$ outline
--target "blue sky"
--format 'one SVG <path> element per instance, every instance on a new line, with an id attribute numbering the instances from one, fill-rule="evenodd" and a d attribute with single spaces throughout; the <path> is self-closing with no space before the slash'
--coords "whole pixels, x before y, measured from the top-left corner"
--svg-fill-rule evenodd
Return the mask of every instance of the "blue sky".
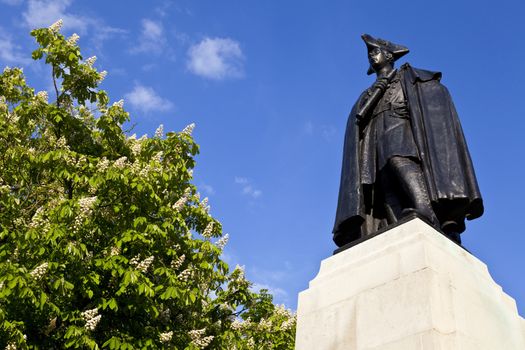
<path id="1" fill-rule="evenodd" d="M 485 203 L 486 213 L 482 218 L 469 223 L 463 238 L 466 247 L 488 265 L 494 279 L 517 301 L 521 314 L 525 314 L 525 232 L 521 220 L 523 216 L 525 128 L 523 101 L 525 97 L 523 62 L 525 56 L 523 15 L 525 8 L 523 1 L 377 1 L 375 6 L 364 1 L 344 1 L 276 0 L 74 1 L 0 0 L 0 65 L 24 66 L 30 84 L 40 89 L 50 89 L 50 71 L 29 59 L 35 43 L 28 33 L 31 28 L 47 26 L 62 17 L 66 36 L 78 32 L 85 59 L 96 54 L 96 67 L 110 72 L 102 85 L 114 102 L 123 98 L 135 124 L 133 132 L 152 135 L 160 123 L 167 130 L 182 130 L 188 123 L 196 122 L 194 135 L 201 148 L 194 174 L 196 184 L 204 195 L 210 197 L 211 213 L 221 221 L 230 239 L 224 255 L 229 263 L 245 265 L 248 277 L 260 287 L 267 287 L 274 293 L 276 302 L 295 308 L 297 295 L 317 273 L 320 261 L 330 255 L 335 247 L 331 238 L 339 181 L 344 130 L 348 113 L 359 93 L 373 82 L 366 74 L 367 66 L 366 49 L 359 35 L 367 33 L 408 46 L 412 52 L 399 61 L 408 61 L 415 67 L 443 71 L 443 82 L 451 92 L 463 125 Z"/>

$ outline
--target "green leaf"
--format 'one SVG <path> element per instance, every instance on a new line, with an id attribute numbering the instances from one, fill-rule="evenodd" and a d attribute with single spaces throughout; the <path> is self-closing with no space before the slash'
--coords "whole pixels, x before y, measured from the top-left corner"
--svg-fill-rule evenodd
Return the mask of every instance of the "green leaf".
<path id="1" fill-rule="evenodd" d="M 40 295 L 40 310 L 42 310 L 47 300 L 47 296 L 43 291 Z"/>

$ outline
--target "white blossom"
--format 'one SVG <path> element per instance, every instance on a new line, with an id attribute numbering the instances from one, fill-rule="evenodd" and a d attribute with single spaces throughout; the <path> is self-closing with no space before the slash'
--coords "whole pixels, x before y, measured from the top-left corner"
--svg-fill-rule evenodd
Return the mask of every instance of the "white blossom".
<path id="1" fill-rule="evenodd" d="M 86 310 L 81 313 L 81 316 L 86 320 L 90 319 L 94 317 L 98 314 L 98 308 L 93 308 L 95 309 Z"/>
<path id="2" fill-rule="evenodd" d="M 125 166 L 127 161 L 127 157 L 125 156 L 119 158 L 114 162 L 114 166 L 119 169 L 123 169 Z"/>
<path id="3" fill-rule="evenodd" d="M 95 309 L 87 310 L 81 313 L 81 315 L 84 319 L 86 322 L 85 327 L 88 331 L 92 331 L 95 329 L 101 318 L 101 315 L 98 315 L 98 308 L 93 308 Z"/>
<path id="4" fill-rule="evenodd" d="M 192 343 L 201 349 L 202 349 L 208 346 L 214 338 L 214 336 L 201 337 L 205 334 L 206 329 L 204 327 L 203 329 L 197 330 L 193 330 L 188 332 L 189 335 L 192 340 Z"/>
<path id="5" fill-rule="evenodd" d="M 67 39 L 67 43 L 71 45 L 75 45 L 80 37 L 75 33 L 74 33 Z"/>
<path id="6" fill-rule="evenodd" d="M 292 312 L 283 305 L 282 304 L 276 306 L 274 312 L 279 316 L 286 317 L 290 317 L 292 316 Z"/>
<path id="7" fill-rule="evenodd" d="M 179 211 L 183 208 L 187 201 L 190 194 L 190 189 L 188 186 L 185 191 L 183 195 L 172 207 L 174 209 L 178 211 Z"/>
<path id="8" fill-rule="evenodd" d="M 154 260 L 154 256 L 150 256 L 141 262 L 136 266 L 136 268 L 144 273 L 147 272 L 147 271 Z"/>
<path id="9" fill-rule="evenodd" d="M 57 147 L 61 148 L 65 148 L 69 147 L 67 145 L 67 141 L 64 136 L 61 136 L 57 141 L 56 143 Z"/>
<path id="10" fill-rule="evenodd" d="M 105 78 L 107 75 L 107 71 L 103 70 L 105 71 L 100 72 L 99 75 L 99 82 L 102 82 Z"/>
<path id="11" fill-rule="evenodd" d="M 100 172 L 105 172 L 109 166 L 110 164 L 109 160 L 105 157 L 104 157 L 98 162 L 97 166 L 97 170 Z"/>
<path id="12" fill-rule="evenodd" d="M 199 338 L 206 333 L 206 328 L 202 328 L 204 329 L 196 330 L 192 330 L 188 332 L 189 335 L 192 340 L 195 339 Z"/>
<path id="13" fill-rule="evenodd" d="M 268 319 L 262 318 L 259 322 L 259 328 L 262 330 L 268 330 L 270 329 L 272 325 L 272 321 Z"/>
<path id="14" fill-rule="evenodd" d="M 208 239 L 209 238 L 213 235 L 212 234 L 214 223 L 212 220 L 206 227 L 203 232 L 202 235 L 203 237 Z"/>
<path id="15" fill-rule="evenodd" d="M 185 256 L 184 254 L 177 258 L 177 259 L 172 261 L 171 264 L 171 268 L 175 270 L 177 270 L 181 267 L 185 260 Z"/>
<path id="16" fill-rule="evenodd" d="M 183 129 L 182 133 L 185 134 L 190 135 L 190 137 L 192 133 L 194 128 L 195 128 L 195 124 L 193 123 L 192 123 L 188 125 Z"/>
<path id="17" fill-rule="evenodd" d="M 115 256 L 120 254 L 120 252 L 121 252 L 119 247 L 117 246 L 113 246 L 115 247 L 112 247 L 110 252 L 110 256 Z"/>
<path id="18" fill-rule="evenodd" d="M 247 342 L 248 347 L 251 349 L 253 349 L 255 346 L 255 342 L 253 338 L 251 337 L 250 337 Z"/>
<path id="19" fill-rule="evenodd" d="M 173 331 L 168 331 L 170 332 L 161 333 L 159 336 L 161 342 L 164 343 L 169 343 L 167 342 L 171 341 L 173 335 Z"/>
<path id="20" fill-rule="evenodd" d="M 237 319 L 236 319 L 232 322 L 231 327 L 231 329 L 234 330 L 241 330 L 245 325 L 245 323 L 240 321 Z"/>
<path id="21" fill-rule="evenodd" d="M 140 262 L 140 256 L 138 255 L 134 257 L 129 261 L 129 264 L 133 266 L 137 266 Z"/>
<path id="22" fill-rule="evenodd" d="M 93 57 L 89 57 L 85 62 L 89 67 L 92 67 L 96 61 L 97 59 L 97 57 L 95 56 L 91 56 Z"/>
<path id="23" fill-rule="evenodd" d="M 79 215 L 76 216 L 73 225 L 73 229 L 74 231 L 78 231 L 82 226 L 84 219 L 88 217 L 92 212 L 93 206 L 97 199 L 96 195 L 91 197 L 86 197 L 80 198 L 78 202 L 79 204 Z"/>
<path id="24" fill-rule="evenodd" d="M 140 142 L 136 142 L 131 146 L 131 150 L 134 156 L 138 156 L 140 153 L 142 148 L 142 144 Z"/>
<path id="25" fill-rule="evenodd" d="M 39 91 L 36 95 L 37 98 L 41 100 L 42 100 L 47 103 L 48 101 L 48 92 L 46 91 Z"/>
<path id="26" fill-rule="evenodd" d="M 190 169 L 188 172 L 189 177 L 192 178 L 193 176 L 193 169 Z"/>
<path id="27" fill-rule="evenodd" d="M 36 280 L 38 280 L 42 278 L 45 274 L 47 271 L 48 267 L 48 263 L 46 261 L 38 266 L 32 271 L 30 273 L 31 277 L 32 277 Z"/>
<path id="28" fill-rule="evenodd" d="M 233 311 L 232 308 L 233 310 L 232 306 L 226 303 L 221 303 L 219 306 L 220 310 L 225 311 Z"/>
<path id="29" fill-rule="evenodd" d="M 120 101 L 114 102 L 112 106 L 115 107 L 123 108 L 124 102 L 124 100 L 122 99 L 118 100 Z"/>
<path id="30" fill-rule="evenodd" d="M 238 271 L 237 275 L 235 279 L 236 281 L 241 282 L 245 280 L 245 277 L 244 266 L 241 266 L 237 264 L 233 272 L 231 273 L 235 273 L 235 271 Z"/>
<path id="31" fill-rule="evenodd" d="M 16 350 L 17 348 L 15 344 L 11 342 L 10 344 L 9 342 L 5 348 L 5 350 Z"/>
<path id="32" fill-rule="evenodd" d="M 201 349 L 203 349 L 205 348 L 213 341 L 214 337 L 215 336 L 209 335 L 211 336 L 204 337 L 198 340 L 194 340 L 193 343 L 198 347 Z"/>
<path id="33" fill-rule="evenodd" d="M 229 239 L 229 234 L 227 234 L 222 237 L 216 242 L 216 246 L 221 250 L 225 247 Z"/>
<path id="34" fill-rule="evenodd" d="M 179 280 L 181 280 L 183 282 L 187 282 L 190 277 L 191 277 L 192 273 L 191 269 L 188 268 L 181 272 L 178 276 Z"/>
<path id="35" fill-rule="evenodd" d="M 200 206 L 206 211 L 207 214 L 209 212 L 210 208 L 209 204 L 208 206 L 208 201 L 209 201 L 208 197 L 205 197 L 201 203 L 200 202 Z"/>
<path id="36" fill-rule="evenodd" d="M 154 137 L 161 138 L 163 136 L 164 132 L 164 128 L 163 124 L 160 124 L 158 128 L 156 129 Z"/>
<path id="37" fill-rule="evenodd" d="M 61 19 L 60 19 L 54 23 L 50 26 L 47 28 L 50 30 L 55 33 L 56 33 L 62 28 L 63 24 L 63 20 Z"/>
<path id="38" fill-rule="evenodd" d="M 30 228 L 36 228 L 42 226 L 46 221 L 43 216 L 44 211 L 43 207 L 39 207 L 36 211 L 34 215 L 32 217 L 31 221 L 28 226 Z"/>
<path id="39" fill-rule="evenodd" d="M 162 161 L 163 153 L 164 152 L 160 151 L 156 153 L 152 158 L 155 162 L 159 162 L 160 163 Z"/>
<path id="40" fill-rule="evenodd" d="M 96 195 L 91 197 L 83 197 L 79 199 L 78 204 L 79 202 L 80 211 L 81 215 L 88 215 L 91 213 L 93 206 L 97 199 Z"/>
<path id="41" fill-rule="evenodd" d="M 290 330 L 296 323 L 296 315 L 293 315 L 282 323 L 280 328 L 284 331 Z"/>

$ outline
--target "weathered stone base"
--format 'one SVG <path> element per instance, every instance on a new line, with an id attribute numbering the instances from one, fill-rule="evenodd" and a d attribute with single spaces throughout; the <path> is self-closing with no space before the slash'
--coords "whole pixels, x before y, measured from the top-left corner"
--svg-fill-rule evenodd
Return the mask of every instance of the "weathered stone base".
<path id="1" fill-rule="evenodd" d="M 296 350 L 489 350 L 525 350 L 525 320 L 518 315 L 515 301 L 505 293 L 492 279 L 485 264 L 451 241 L 420 219 L 415 219 L 322 261 L 319 273 L 310 283 L 309 288 L 299 294 Z"/>

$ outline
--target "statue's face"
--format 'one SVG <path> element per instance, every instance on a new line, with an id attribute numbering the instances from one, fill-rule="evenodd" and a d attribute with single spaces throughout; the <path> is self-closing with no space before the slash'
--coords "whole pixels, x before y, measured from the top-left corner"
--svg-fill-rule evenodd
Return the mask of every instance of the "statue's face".
<path id="1" fill-rule="evenodd" d="M 384 52 L 379 48 L 374 48 L 368 52 L 368 55 L 369 61 L 372 67 L 375 71 L 377 71 L 382 68 L 389 64 L 390 64 L 390 62 Z"/>

